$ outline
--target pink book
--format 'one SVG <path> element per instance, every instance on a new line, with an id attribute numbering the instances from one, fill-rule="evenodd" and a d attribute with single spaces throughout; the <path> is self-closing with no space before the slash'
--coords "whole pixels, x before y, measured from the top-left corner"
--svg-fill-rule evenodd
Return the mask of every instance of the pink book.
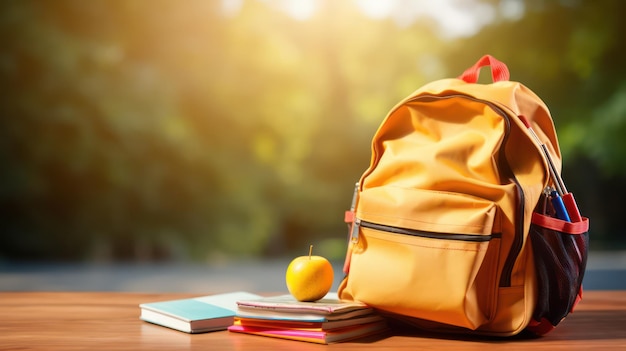
<path id="1" fill-rule="evenodd" d="M 287 329 L 264 327 L 245 326 L 240 324 L 236 324 L 228 328 L 229 331 L 255 335 L 272 337 L 323 344 L 345 341 L 381 332 L 387 329 L 386 323 L 383 321 L 381 322 L 369 323 L 331 331 L 326 331 L 319 329 Z"/>

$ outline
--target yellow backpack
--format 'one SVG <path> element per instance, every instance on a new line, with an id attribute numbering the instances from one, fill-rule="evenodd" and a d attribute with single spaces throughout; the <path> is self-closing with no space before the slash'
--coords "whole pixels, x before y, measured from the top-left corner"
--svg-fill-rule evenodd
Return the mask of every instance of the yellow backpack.
<path id="1" fill-rule="evenodd" d="M 561 157 L 554 125 L 546 105 L 531 91 L 520 83 L 509 81 L 508 66 L 487 54 L 456 79 L 444 79 L 427 84 L 403 100 L 390 111 L 373 137 L 371 164 L 357 182 L 351 210 L 346 213 L 346 220 L 350 225 L 349 246 L 344 269 L 346 276 L 338 289 L 341 299 L 361 301 L 388 315 L 429 330 L 505 336 L 515 335 L 526 329 L 538 334 L 546 333 L 559 323 L 572 309 L 581 297 L 588 243 L 588 218 L 581 217 L 571 194 L 567 192 L 560 177 Z M 491 67 L 493 84 L 477 84 L 480 68 Z"/>

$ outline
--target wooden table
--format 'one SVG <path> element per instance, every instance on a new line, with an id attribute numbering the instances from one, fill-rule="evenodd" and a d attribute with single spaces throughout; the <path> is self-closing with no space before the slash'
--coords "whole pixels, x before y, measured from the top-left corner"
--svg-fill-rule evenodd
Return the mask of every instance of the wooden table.
<path id="1" fill-rule="evenodd" d="M 421 332 L 395 332 L 351 342 L 327 345 L 321 345 L 233 333 L 225 331 L 192 335 L 153 325 L 139 320 L 139 303 L 177 298 L 194 297 L 188 294 L 149 294 L 127 293 L 70 292 L 0 292 L 0 350 L 159 350 L 270 350 L 274 351 L 289 350 L 300 351 L 330 349 L 363 350 L 379 349 L 410 350 L 432 349 L 447 350 L 553 350 L 558 347 L 567 350 L 606 350 L 613 349 L 626 350 L 626 291 L 587 291 L 581 304 L 556 330 L 544 337 L 535 339 L 505 339 L 440 337 Z"/>

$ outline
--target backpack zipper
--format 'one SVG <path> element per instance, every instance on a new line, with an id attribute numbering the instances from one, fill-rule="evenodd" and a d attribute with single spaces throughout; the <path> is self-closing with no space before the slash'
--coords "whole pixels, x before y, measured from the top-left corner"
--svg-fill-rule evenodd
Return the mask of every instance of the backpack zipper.
<path id="1" fill-rule="evenodd" d="M 486 242 L 495 237 L 500 237 L 500 233 L 493 233 L 489 235 L 463 234 L 441 233 L 425 231 L 381 224 L 360 220 L 356 220 L 355 226 L 396 234 L 406 235 L 425 238 L 448 240 L 453 240 L 471 242 Z M 357 230 L 357 236 L 358 234 L 358 228 Z"/>
<path id="2" fill-rule="evenodd" d="M 462 98 L 485 104 L 502 117 L 505 123 L 505 131 L 499 152 L 499 163 L 506 166 L 504 170 L 508 173 L 509 180 L 514 183 L 517 191 L 517 210 L 515 224 L 515 231 L 513 241 L 501 272 L 499 287 L 510 287 L 513 268 L 523 246 L 523 228 L 524 222 L 519 219 L 523 218 L 525 210 L 525 197 L 520 184 L 511 168 L 505 155 L 504 151 L 510 132 L 511 123 L 509 114 L 499 106 L 489 101 L 478 99 L 468 95 L 460 94 L 454 94 L 442 96 L 428 94 L 409 98 L 397 105 L 388 115 L 388 117 L 401 107 L 410 102 L 419 101 L 450 99 L 451 98 Z M 351 235 L 351 239 L 353 243 L 358 241 L 358 230 L 359 224 L 355 221 Z M 361 190 L 365 179 L 374 168 L 375 165 L 371 165 L 361 178 L 360 184 Z M 374 147 L 374 160 L 379 160 L 378 153 L 378 149 Z"/>

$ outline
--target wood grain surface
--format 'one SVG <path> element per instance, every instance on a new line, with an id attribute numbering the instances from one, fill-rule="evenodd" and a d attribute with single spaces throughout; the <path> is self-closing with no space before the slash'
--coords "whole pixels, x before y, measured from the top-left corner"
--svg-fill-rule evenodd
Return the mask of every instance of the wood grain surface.
<path id="1" fill-rule="evenodd" d="M 548 350 L 560 349 L 573 350 L 626 350 L 626 291 L 588 291 L 574 313 L 569 315 L 554 332 L 540 338 L 525 338 L 517 337 L 506 339 L 459 337 L 432 334 L 413 330 L 403 330 L 395 329 L 388 333 L 354 341 L 328 345 L 321 345 L 232 333 L 225 331 L 191 335 L 151 324 L 139 320 L 139 303 L 196 296 L 189 294 L 119 293 L 101 292 L 0 292 L 0 350 L 245 350 L 294 350 L 301 351 L 326 349 L 363 350 L 420 350 L 425 349 L 448 350 Z"/>

